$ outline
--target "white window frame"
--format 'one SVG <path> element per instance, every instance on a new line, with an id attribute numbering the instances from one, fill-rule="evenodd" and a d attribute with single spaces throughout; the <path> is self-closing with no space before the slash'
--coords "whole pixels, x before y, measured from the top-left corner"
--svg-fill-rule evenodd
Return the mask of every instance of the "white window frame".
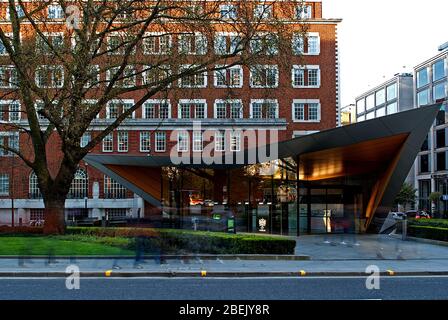
<path id="1" fill-rule="evenodd" d="M 82 136 L 80 140 L 80 147 L 83 148 L 89 143 L 90 143 L 91 139 L 91 133 L 89 132 L 85 132 Z"/>
<path id="2" fill-rule="evenodd" d="M 296 19 L 312 19 L 313 11 L 313 7 L 310 5 L 305 4 L 303 5 L 298 5 L 296 8 Z"/>
<path id="3" fill-rule="evenodd" d="M 117 152 L 124 153 L 129 151 L 129 133 L 128 131 L 124 131 L 118 130 L 117 133 Z"/>
<path id="4" fill-rule="evenodd" d="M 113 99 L 109 101 L 108 102 L 106 106 L 106 119 L 110 119 L 110 110 L 109 108 L 111 103 L 120 104 L 121 106 L 121 113 L 119 114 L 122 114 L 124 110 L 124 104 L 130 104 L 134 105 L 135 103 L 134 99 Z M 135 111 L 133 111 L 132 114 L 132 119 L 135 119 Z M 112 118 L 112 119 L 116 119 L 117 118 Z"/>
<path id="5" fill-rule="evenodd" d="M 9 72 L 8 85 L 9 86 L 0 85 L 0 88 L 5 89 L 11 89 L 16 88 L 18 87 L 18 83 L 14 84 L 12 79 L 15 77 L 17 82 L 18 80 L 18 76 L 16 67 L 13 65 L 0 65 L 0 69 L 2 70 L 2 73 L 4 68 L 5 72 Z M 12 74 L 15 73 L 15 75 Z"/>
<path id="6" fill-rule="evenodd" d="M 178 119 L 207 119 L 208 117 L 208 111 L 207 100 L 205 99 L 180 99 L 178 102 Z M 184 104 L 204 104 L 204 118 L 196 118 L 196 109 L 194 110 L 191 109 L 191 105 L 190 108 L 189 112 L 190 114 L 190 118 L 182 118 L 181 111 L 181 105 Z"/>
<path id="7" fill-rule="evenodd" d="M 216 99 L 214 103 L 214 116 L 213 114 L 214 119 L 242 119 L 243 117 L 243 109 L 244 109 L 242 100 L 240 99 Z M 232 111 L 230 103 L 231 104 L 235 104 L 233 103 L 238 103 L 242 106 L 241 107 L 239 111 L 239 117 L 237 118 L 233 118 L 231 117 Z M 227 104 L 226 107 L 226 113 L 225 118 L 218 118 L 218 104 L 223 104 L 221 103 Z M 230 107 L 230 109 L 227 108 Z"/>
<path id="8" fill-rule="evenodd" d="M 22 6 L 20 4 L 16 4 L 15 7 L 16 12 L 19 19 L 25 16 Z M 9 7 L 9 5 L 7 5 L 6 10 L 6 20 L 10 21 L 11 19 Z"/>
<path id="9" fill-rule="evenodd" d="M 321 121 L 321 117 L 322 109 L 321 104 L 319 99 L 294 99 L 292 105 L 292 119 L 294 123 L 320 123 Z M 309 104 L 317 104 L 318 106 L 318 114 L 317 112 L 318 119 L 316 120 L 309 120 L 309 109 L 308 111 L 308 117 L 303 120 L 297 119 L 295 117 L 295 112 L 294 112 L 296 103 L 297 104 L 302 104 L 304 105 L 304 118 L 306 113 L 305 108 L 309 108 Z"/>
<path id="10" fill-rule="evenodd" d="M 142 72 L 142 82 L 144 85 L 148 85 L 149 83 L 148 78 L 151 73 L 152 72 L 153 72 L 155 68 L 151 68 L 151 65 L 144 65 L 143 67 L 145 71 Z M 167 77 L 168 77 L 172 74 L 171 69 L 169 65 L 160 65 L 156 67 L 158 70 L 159 71 L 157 72 L 166 71 L 166 78 Z M 165 87 L 171 87 L 171 84 L 169 84 Z M 154 87 L 153 88 L 157 86 L 156 84 L 150 87 Z"/>
<path id="11" fill-rule="evenodd" d="M 214 36 L 214 53 L 217 55 L 229 55 L 235 53 L 238 49 L 238 44 L 239 46 L 241 40 L 241 36 L 238 33 L 234 32 L 216 32 Z M 224 37 L 225 42 L 225 46 L 224 50 L 221 50 L 220 44 L 217 39 L 219 38 L 217 37 Z M 238 41 L 235 45 L 234 41 Z M 241 54 L 241 51 L 239 51 L 238 54 Z"/>
<path id="12" fill-rule="evenodd" d="M 315 56 L 320 55 L 321 49 L 321 43 L 320 34 L 317 32 L 308 32 L 306 36 L 307 42 L 307 52 L 304 54 L 310 56 Z M 315 52 L 311 52 L 310 49 L 310 45 L 309 38 L 312 37 L 317 38 L 317 49 Z"/>
<path id="13" fill-rule="evenodd" d="M 230 131 L 230 141 L 229 145 L 231 153 L 232 152 L 240 152 L 241 150 L 241 139 L 242 135 L 241 134 L 241 130 L 233 130 L 235 131 Z"/>
<path id="14" fill-rule="evenodd" d="M 279 103 L 277 99 L 251 99 L 250 106 L 250 118 L 253 119 L 253 104 L 258 103 L 258 104 L 261 103 L 261 104 L 265 103 L 269 103 L 276 104 L 276 110 L 275 119 L 278 119 L 279 117 L 279 107 L 280 109 Z M 261 118 L 255 118 L 258 119 L 273 119 L 264 116 L 263 113 Z"/>
<path id="15" fill-rule="evenodd" d="M 109 134 L 105 136 L 102 140 L 102 152 L 106 153 L 110 153 L 114 151 L 114 134 L 115 133 L 111 132 Z M 110 142 L 111 149 L 107 148 L 106 150 L 106 140 L 108 143 Z"/>
<path id="16" fill-rule="evenodd" d="M 165 55 L 169 54 L 172 48 L 172 35 L 168 33 L 162 32 L 146 32 L 144 36 L 142 47 L 143 47 L 143 53 L 146 55 Z M 146 42 L 150 40 L 148 39 L 157 39 L 156 47 L 158 44 L 158 50 L 156 50 L 152 52 L 147 50 L 147 46 Z M 162 39 L 162 37 L 167 37 L 168 41 L 168 46 L 162 50 L 161 51 L 160 39 Z"/>
<path id="17" fill-rule="evenodd" d="M 226 66 L 224 65 L 216 65 L 215 68 L 224 68 L 226 69 L 215 70 L 214 73 L 214 86 L 217 88 L 242 88 L 244 83 L 244 76 L 243 69 L 241 65 L 237 65 L 226 68 Z M 239 72 L 240 80 L 240 84 L 238 85 L 230 85 L 230 78 L 230 74 L 228 75 L 232 70 L 238 70 Z M 226 85 L 219 85 L 218 82 L 220 75 L 220 74 L 224 73 Z"/>
<path id="18" fill-rule="evenodd" d="M 0 100 L 0 105 L 7 105 L 8 107 L 8 118 L 9 122 L 20 122 L 21 118 L 21 105 L 19 101 L 17 100 Z M 12 112 L 17 112 L 18 116 L 18 119 L 13 120 L 11 117 Z M 11 106 L 13 105 L 17 105 L 18 107 L 18 111 L 11 111 Z"/>
<path id="19" fill-rule="evenodd" d="M 250 87 L 253 88 L 277 88 L 279 84 L 279 69 L 278 65 L 257 65 L 250 68 Z M 254 70 L 261 70 L 259 69 L 263 69 L 265 73 L 265 84 L 262 85 L 254 84 L 254 76 L 253 74 Z M 271 86 L 267 84 L 267 78 L 268 80 L 267 74 L 268 70 L 276 70 L 276 79 L 275 84 Z"/>
<path id="20" fill-rule="evenodd" d="M 151 151 L 151 132 L 149 131 L 140 131 L 139 134 L 139 151 L 143 153 L 150 153 Z M 147 135 L 147 138 L 144 139 L 144 135 Z M 146 141 L 147 141 L 147 143 L 143 143 Z"/>
<path id="21" fill-rule="evenodd" d="M 189 132 L 186 130 L 177 130 L 177 152 L 187 152 L 189 151 L 190 137 Z"/>
<path id="22" fill-rule="evenodd" d="M 320 66 L 318 65 L 293 65 L 292 72 L 292 87 L 295 88 L 320 88 L 321 86 L 321 73 Z M 318 70 L 318 75 L 317 73 L 318 81 L 318 85 L 314 85 L 312 86 L 308 85 L 309 81 L 309 78 L 307 79 L 304 78 L 304 84 L 303 86 L 295 84 L 295 70 L 305 70 L 305 75 L 306 73 L 308 77 L 308 70 Z"/>
<path id="23" fill-rule="evenodd" d="M 202 73 L 198 73 L 194 75 L 190 75 L 187 77 L 198 77 L 202 76 L 203 78 L 203 84 L 201 85 L 190 85 L 192 84 L 187 85 L 183 84 L 183 77 L 178 79 L 178 87 L 181 88 L 207 88 L 208 82 L 208 71 L 206 70 Z M 193 67 L 194 69 L 195 65 L 189 64 L 183 64 L 185 65 L 181 65 L 179 69 L 179 73 L 180 73 Z"/>
<path id="24" fill-rule="evenodd" d="M 220 14 L 220 18 L 226 20 L 231 20 L 236 19 L 238 15 L 238 11 L 236 5 L 232 4 L 221 4 L 219 8 Z"/>
<path id="25" fill-rule="evenodd" d="M 226 150 L 226 131 L 222 130 L 217 130 L 215 131 L 214 140 L 214 148 L 215 152 L 225 152 Z M 222 148 L 218 148 L 219 145 L 221 145 L 217 143 L 218 141 L 218 136 L 220 140 L 221 139 L 223 140 L 219 142 L 222 142 Z"/>
<path id="26" fill-rule="evenodd" d="M 10 177 L 8 173 L 0 173 L 0 184 L 2 187 L 0 190 L 6 189 L 6 191 L 4 192 L 0 192 L 0 196 L 9 196 L 10 192 L 11 192 L 10 183 Z M 7 187 L 4 187 L 5 186 Z"/>
<path id="27" fill-rule="evenodd" d="M 178 40 L 178 51 L 180 54 L 189 55 L 206 55 L 208 51 L 208 44 L 207 37 L 203 34 L 200 32 L 196 32 L 192 33 L 186 33 L 178 35 L 177 42 Z M 188 51 L 184 52 L 183 48 L 181 45 L 181 40 L 183 36 L 187 36 L 194 37 L 194 49 L 189 46 Z M 203 41 L 203 47 L 199 47 L 200 41 Z M 199 49 L 203 49 L 204 50 L 199 50 Z"/>
<path id="28" fill-rule="evenodd" d="M 272 4 L 262 3 L 258 4 L 257 3 L 254 7 L 253 15 L 254 19 L 258 19 L 263 20 L 272 18 L 273 14 L 273 8 Z"/>
<path id="29" fill-rule="evenodd" d="M 193 140 L 193 147 L 192 145 L 193 152 L 202 152 L 203 150 L 203 135 L 202 131 L 193 131 L 193 137 L 192 142 Z M 199 148 L 197 147 L 200 146 Z"/>
<path id="30" fill-rule="evenodd" d="M 149 104 L 156 104 L 159 106 L 158 115 L 159 117 L 153 119 L 165 119 L 160 117 L 160 105 L 164 104 L 168 106 L 168 118 L 166 119 L 170 119 L 172 114 L 171 103 L 169 99 L 148 99 L 143 103 L 142 110 L 142 119 L 151 119 L 153 118 L 146 118 L 146 105 Z"/>
<path id="31" fill-rule="evenodd" d="M 123 71 L 119 79 L 115 82 L 115 86 L 122 88 L 130 88 L 137 85 L 137 70 L 135 65 L 127 65 L 123 70 Z M 111 79 L 113 77 L 120 67 L 113 67 L 115 68 L 108 69 L 106 72 L 106 80 L 108 83 Z M 130 72 L 128 71 L 132 71 L 133 75 L 132 77 L 128 77 L 126 76 L 126 72 Z M 131 81 L 133 82 L 126 85 L 124 85 L 124 81 Z"/>
<path id="32" fill-rule="evenodd" d="M 154 142 L 155 148 L 155 152 L 160 153 L 166 152 L 167 144 L 167 135 L 165 131 L 156 131 L 155 134 L 155 144 Z M 158 139 L 158 135 L 161 134 L 162 134 L 164 138 L 163 140 L 164 144 L 164 148 L 163 149 L 159 149 Z"/>
<path id="33" fill-rule="evenodd" d="M 58 4 L 52 4 L 47 7 L 47 18 L 50 19 L 58 20 L 65 19 L 65 14 L 63 8 Z M 51 14 L 52 10 L 55 15 Z"/>
<path id="34" fill-rule="evenodd" d="M 112 32 L 107 36 L 106 41 L 107 55 L 124 55 L 127 49 L 127 46 L 131 44 L 126 40 L 126 34 L 122 32 Z M 114 48 L 110 46 L 110 39 L 113 37 L 121 37 L 120 43 L 122 44 L 127 41 L 126 45 L 121 45 L 115 49 Z M 136 50 L 136 46 L 135 45 L 130 53 L 131 54 L 135 54 Z"/>
<path id="35" fill-rule="evenodd" d="M 62 88 L 64 84 L 65 74 L 64 69 L 62 65 L 40 65 L 36 68 L 35 73 L 35 81 L 36 85 L 40 88 Z M 49 86 L 41 86 L 39 83 L 39 76 L 38 72 L 42 70 L 44 70 L 48 72 L 51 71 L 51 85 Z M 56 85 L 55 80 L 54 74 L 54 70 L 58 69 L 62 71 L 61 85 Z"/>
<path id="36" fill-rule="evenodd" d="M 62 46 L 66 45 L 65 44 L 64 32 L 42 32 L 43 37 L 45 37 L 45 39 L 44 39 L 38 34 L 36 34 L 36 52 L 37 52 L 44 55 L 48 55 L 52 54 L 52 51 L 46 52 L 42 51 L 39 45 L 40 41 L 45 42 L 46 39 L 49 43 L 49 37 L 51 40 L 51 44 L 54 48 L 53 38 L 56 37 L 62 37 Z"/>

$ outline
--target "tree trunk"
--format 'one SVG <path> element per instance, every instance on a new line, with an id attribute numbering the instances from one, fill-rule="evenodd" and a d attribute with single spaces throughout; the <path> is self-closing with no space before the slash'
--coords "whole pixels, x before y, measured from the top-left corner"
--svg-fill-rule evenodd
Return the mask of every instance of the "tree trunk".
<path id="1" fill-rule="evenodd" d="M 56 234 L 60 235 L 65 233 L 65 199 L 51 199 L 49 200 L 44 200 L 45 204 L 44 219 L 45 217 L 44 230 L 44 234 Z"/>

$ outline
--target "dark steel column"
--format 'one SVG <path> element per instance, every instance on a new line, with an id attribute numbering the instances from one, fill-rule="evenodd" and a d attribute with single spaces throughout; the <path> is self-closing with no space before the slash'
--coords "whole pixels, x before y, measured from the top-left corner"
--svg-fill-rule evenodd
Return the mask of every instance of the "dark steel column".
<path id="1" fill-rule="evenodd" d="M 296 170 L 297 171 L 296 176 L 297 174 L 296 185 L 297 183 L 296 191 L 297 195 L 296 204 L 296 212 L 297 216 L 296 220 L 297 236 L 298 238 L 300 235 L 300 158 L 298 155 L 296 158 L 297 167 Z"/>

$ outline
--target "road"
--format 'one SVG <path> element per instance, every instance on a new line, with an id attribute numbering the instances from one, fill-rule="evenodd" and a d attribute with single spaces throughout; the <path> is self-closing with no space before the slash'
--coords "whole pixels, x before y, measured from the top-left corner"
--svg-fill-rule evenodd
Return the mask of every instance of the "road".
<path id="1" fill-rule="evenodd" d="M 321 300 L 344 299 L 382 299 L 386 300 L 403 299 L 407 300 L 424 299 L 448 299 L 448 277 L 443 276 L 437 277 L 389 277 L 380 279 L 380 290 L 367 290 L 365 285 L 366 277 L 308 278 L 170 278 L 87 278 L 81 279 L 79 290 L 66 290 L 64 278 L 0 278 L 0 300 L 36 299 L 43 300 L 51 299 L 62 300 L 153 300 L 230 300 L 285 300 L 316 299 Z"/>

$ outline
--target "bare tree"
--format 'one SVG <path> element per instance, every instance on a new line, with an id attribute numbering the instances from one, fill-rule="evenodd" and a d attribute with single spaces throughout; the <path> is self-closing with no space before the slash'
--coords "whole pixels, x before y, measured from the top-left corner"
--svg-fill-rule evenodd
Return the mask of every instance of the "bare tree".
<path id="1" fill-rule="evenodd" d="M 3 130 L 21 134 L 21 148 L 11 143 L 1 143 L 0 148 L 15 155 L 35 172 L 45 206 L 45 233 L 63 233 L 65 229 L 64 206 L 75 172 L 85 155 L 152 97 L 166 95 L 168 91 L 187 90 L 178 86 L 179 81 L 192 84 L 206 72 L 224 69 L 236 65 L 256 66 L 275 59 L 278 65 L 287 64 L 290 50 L 292 32 L 304 34 L 307 28 L 296 20 L 296 8 L 303 2 L 291 0 L 288 6 L 282 1 L 270 1 L 254 12 L 254 2 L 245 0 L 215 1 L 154 0 L 150 1 L 122 0 L 25 1 L 19 0 L 8 0 L 7 9 L 10 23 L 0 26 L 0 39 L 7 56 L 1 64 L 12 66 L 3 73 L 1 81 L 8 83 L 1 97 L 20 102 L 21 121 L 7 121 L 1 124 Z M 119 104 L 117 115 L 85 145 L 80 144 L 81 139 L 97 116 L 110 101 L 123 99 L 131 95 L 136 100 L 132 106 Z M 216 31 L 234 35 L 220 42 L 215 37 Z M 49 155 L 59 158 L 56 171 L 49 164 Z M 229 3 L 234 6 L 221 6 Z"/>

